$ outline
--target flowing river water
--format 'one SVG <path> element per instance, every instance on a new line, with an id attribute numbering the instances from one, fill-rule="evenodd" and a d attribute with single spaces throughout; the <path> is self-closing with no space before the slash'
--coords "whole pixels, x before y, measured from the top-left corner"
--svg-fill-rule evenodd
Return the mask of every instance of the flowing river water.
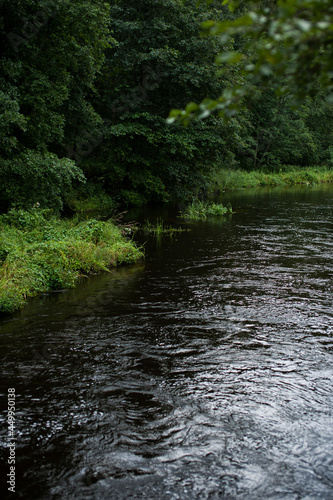
<path id="1" fill-rule="evenodd" d="M 332 297 L 333 253 L 332 185 L 311 188 L 229 195 L 235 214 L 190 224 L 191 230 L 160 241 L 145 236 L 147 253 L 145 262 L 88 279 L 74 290 L 48 294 L 31 300 L 25 310 L 1 320 L 2 381 L 1 482 L 8 472 L 7 390 L 14 387 L 16 392 L 16 497 L 27 499 L 145 499 L 149 500 L 224 499 L 259 500 L 333 499 L 333 320 Z M 174 222 L 174 212 L 164 213 L 166 222 Z"/>

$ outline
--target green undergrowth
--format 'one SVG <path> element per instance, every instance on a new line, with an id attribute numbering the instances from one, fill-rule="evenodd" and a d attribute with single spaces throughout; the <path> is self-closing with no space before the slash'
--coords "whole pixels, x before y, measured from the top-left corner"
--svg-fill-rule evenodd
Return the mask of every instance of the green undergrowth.
<path id="1" fill-rule="evenodd" d="M 109 212 L 113 213 L 118 207 L 117 204 L 112 197 L 105 192 L 101 185 L 89 181 L 73 190 L 66 195 L 66 205 L 75 212 L 81 214 L 93 212 Z"/>
<path id="2" fill-rule="evenodd" d="M 232 208 L 230 203 L 225 206 L 222 204 L 216 204 L 212 202 L 203 201 L 198 199 L 199 198 L 194 198 L 184 211 L 180 212 L 182 218 L 192 220 L 204 220 L 211 216 L 221 216 L 232 213 Z"/>
<path id="3" fill-rule="evenodd" d="M 77 198 L 72 199 L 68 205 L 72 210 L 79 214 L 93 212 L 103 211 L 107 211 L 113 212 L 117 207 L 117 206 L 111 197 L 105 194 L 100 196 L 94 196 L 87 198 L 83 199 Z"/>
<path id="4" fill-rule="evenodd" d="M 333 169 L 322 167 L 304 167 L 284 166 L 278 172 L 268 173 L 261 171 L 227 170 L 221 170 L 215 174 L 214 181 L 214 189 L 223 191 L 268 186 L 289 186 L 298 184 L 303 185 L 310 186 L 322 183 L 333 182 Z"/>
<path id="5" fill-rule="evenodd" d="M 143 251 L 130 240 L 126 238 L 121 228 L 110 221 L 101 221 L 93 219 L 82 221 L 78 219 L 61 219 L 54 216 L 50 211 L 36 208 L 29 211 L 19 210 L 11 210 L 8 214 L 0 216 L 0 313 L 10 313 L 22 307 L 28 297 L 47 291 L 74 287 L 80 277 L 90 274 L 108 270 L 112 267 L 122 264 L 134 263 L 143 257 Z"/>

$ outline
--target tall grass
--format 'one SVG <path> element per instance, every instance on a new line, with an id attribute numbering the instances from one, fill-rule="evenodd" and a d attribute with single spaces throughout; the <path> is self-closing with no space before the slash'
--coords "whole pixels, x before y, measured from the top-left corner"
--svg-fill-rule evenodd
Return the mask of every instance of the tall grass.
<path id="1" fill-rule="evenodd" d="M 12 312 L 23 306 L 27 297 L 55 289 L 69 288 L 74 287 L 80 276 L 105 271 L 119 264 L 136 262 L 143 257 L 143 252 L 131 241 L 125 238 L 120 227 L 115 226 L 111 221 L 105 222 L 92 219 L 84 221 L 55 218 L 49 211 L 35 209 L 29 211 L 13 210 L 6 215 L 0 216 L 0 313 Z"/>
<path id="2" fill-rule="evenodd" d="M 219 216 L 228 214 L 232 213 L 232 208 L 229 203 L 226 207 L 222 204 L 217 204 L 210 202 L 199 200 L 198 198 L 194 198 L 184 211 L 181 211 L 181 217 L 191 220 L 205 220 L 209 216 Z"/>
<path id="3" fill-rule="evenodd" d="M 169 225 L 169 226 L 165 225 L 162 219 L 157 219 L 156 223 L 154 224 L 149 221 L 149 219 L 146 219 L 145 223 L 142 229 L 144 233 L 152 234 L 158 238 L 162 237 L 163 235 L 167 235 L 171 237 L 176 233 L 187 231 L 190 231 L 190 229 L 184 229 L 180 227 L 176 228 Z"/>
<path id="4" fill-rule="evenodd" d="M 214 189 L 223 190 L 221 191 L 249 188 L 264 186 L 289 186 L 299 184 L 307 185 L 308 186 L 326 182 L 333 182 L 333 170 L 323 167 L 311 167 L 305 168 L 290 166 L 283 166 L 279 172 L 272 173 L 268 173 L 261 171 L 252 171 L 248 172 L 243 170 L 221 170 L 216 173 L 213 180 Z"/>

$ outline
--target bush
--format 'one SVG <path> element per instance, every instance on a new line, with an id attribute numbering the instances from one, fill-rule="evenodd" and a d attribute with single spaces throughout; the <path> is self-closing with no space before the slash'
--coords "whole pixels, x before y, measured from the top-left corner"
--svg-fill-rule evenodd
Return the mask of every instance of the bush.
<path id="1" fill-rule="evenodd" d="M 55 155 L 50 153 L 44 153 L 29 150 L 19 155 L 10 160 L 0 160 L 0 182 L 4 189 L 4 196 L 7 206 L 12 206 L 21 207 L 27 209 L 37 204 L 42 207 L 48 207 L 54 210 L 60 210 L 63 206 L 63 200 L 74 181 L 85 182 L 85 178 L 80 168 L 76 166 L 72 160 L 66 158 L 60 159 Z"/>

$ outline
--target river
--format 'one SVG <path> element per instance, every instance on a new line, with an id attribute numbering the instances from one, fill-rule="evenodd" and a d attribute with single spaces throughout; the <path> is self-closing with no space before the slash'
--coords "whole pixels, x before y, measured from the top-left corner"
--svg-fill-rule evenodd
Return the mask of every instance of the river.
<path id="1" fill-rule="evenodd" d="M 164 500 L 219 499 L 264 500 L 333 499 L 333 320 L 332 297 L 333 253 L 332 185 L 315 187 L 228 194 L 224 199 L 233 203 L 234 215 L 181 225 L 192 230 L 159 240 L 145 236 L 147 256 L 145 262 L 84 280 L 75 290 L 57 292 L 34 298 L 24 310 L 1 320 L 2 385 L 1 481 L 9 471 L 8 459 L 7 398 L 8 388 L 15 388 L 15 476 L 17 497 L 27 499 Z M 165 222 L 176 223 L 175 212 L 164 208 Z"/>

